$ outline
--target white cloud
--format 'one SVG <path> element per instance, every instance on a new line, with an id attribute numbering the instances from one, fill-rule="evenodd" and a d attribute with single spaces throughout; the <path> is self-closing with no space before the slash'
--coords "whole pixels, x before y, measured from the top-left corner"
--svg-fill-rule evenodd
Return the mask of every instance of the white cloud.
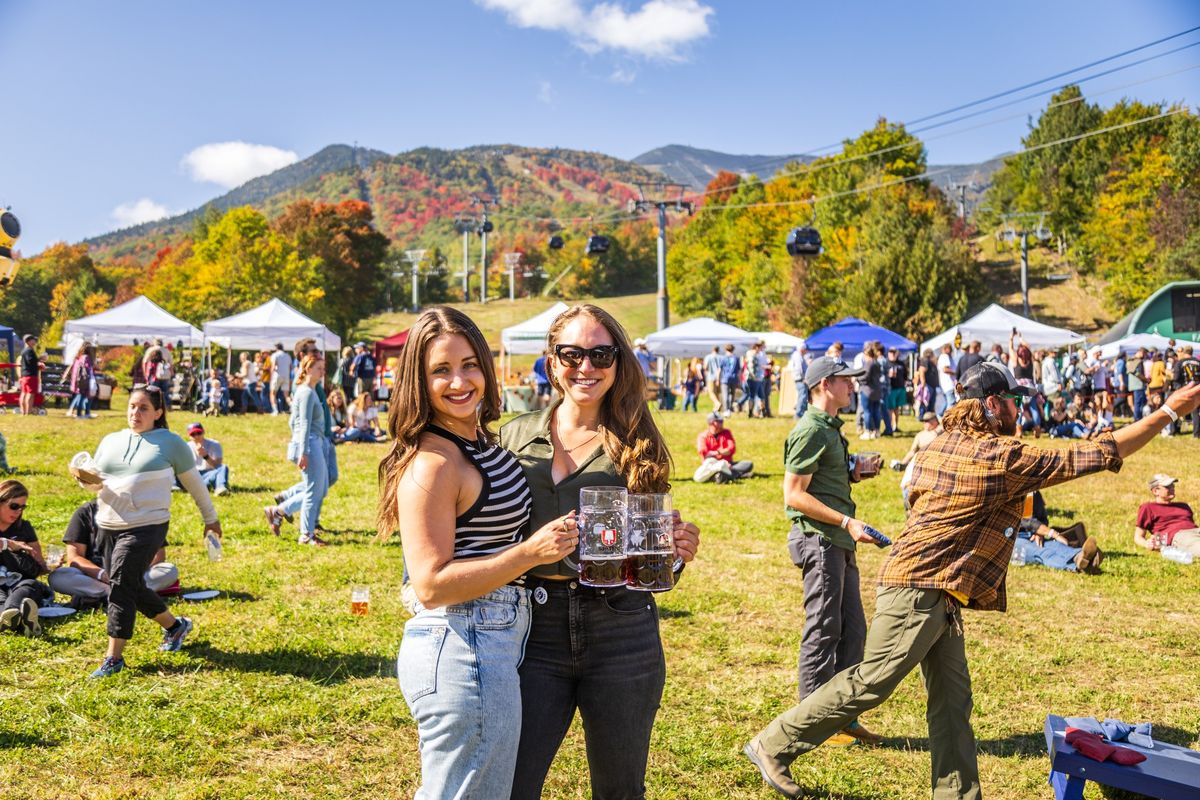
<path id="1" fill-rule="evenodd" d="M 148 198 L 141 198 L 133 202 L 120 204 L 112 210 L 111 217 L 118 227 L 123 228 L 168 217 L 171 212 L 164 206 Z"/>
<path id="2" fill-rule="evenodd" d="M 228 188 L 236 187 L 255 177 L 263 175 L 294 163 L 299 159 L 295 152 L 270 146 L 235 141 L 206 144 L 198 147 L 185 155 L 180 164 L 194 180 L 215 183 Z"/>
<path id="3" fill-rule="evenodd" d="M 635 70 L 622 67 L 618 67 L 613 71 L 609 77 L 610 81 L 615 83 L 628 84 L 632 83 L 636 78 L 637 74 Z"/>
<path id="4" fill-rule="evenodd" d="M 551 82 L 543 80 L 539 82 L 537 94 L 537 98 L 539 102 L 549 105 L 553 103 L 555 95 Z"/>
<path id="5" fill-rule="evenodd" d="M 708 16 L 715 14 L 714 9 L 695 0 L 648 0 L 633 12 L 616 3 L 600 2 L 587 8 L 582 0 L 474 0 L 482 8 L 504 12 L 510 23 L 519 27 L 562 32 L 570 36 L 577 46 L 591 53 L 609 49 L 646 57 L 672 61 L 682 60 L 681 49 L 686 45 L 709 34 Z"/>

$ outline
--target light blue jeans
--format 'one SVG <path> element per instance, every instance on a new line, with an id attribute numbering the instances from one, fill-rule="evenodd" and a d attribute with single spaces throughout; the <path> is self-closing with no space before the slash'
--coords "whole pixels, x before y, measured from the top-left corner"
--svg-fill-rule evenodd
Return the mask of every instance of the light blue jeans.
<path id="1" fill-rule="evenodd" d="M 303 479 L 282 492 L 283 499 L 278 508 L 287 515 L 295 515 L 300 511 L 304 497 L 306 484 Z M 326 493 L 337 481 L 339 476 L 336 452 L 333 441 L 325 438 L 325 457 L 328 474 L 328 482 L 326 488 Z M 313 528 L 320 522 L 319 510 Z"/>
<path id="2" fill-rule="evenodd" d="M 397 659 L 397 674 L 401 691 L 418 726 L 422 771 L 422 783 L 413 800 L 489 800 L 510 797 L 521 730 L 522 709 L 519 671 L 531 621 L 528 591 L 523 588 L 504 586 L 476 600 L 437 609 L 425 609 L 417 603 L 415 616 L 406 623 Z"/>
<path id="3" fill-rule="evenodd" d="M 328 441 L 323 435 L 311 434 L 308 441 L 308 459 L 306 468 L 302 470 L 302 489 L 298 523 L 300 544 L 308 544 L 315 534 L 321 506 L 329 488 L 329 470 L 326 459 L 326 449 Z"/>

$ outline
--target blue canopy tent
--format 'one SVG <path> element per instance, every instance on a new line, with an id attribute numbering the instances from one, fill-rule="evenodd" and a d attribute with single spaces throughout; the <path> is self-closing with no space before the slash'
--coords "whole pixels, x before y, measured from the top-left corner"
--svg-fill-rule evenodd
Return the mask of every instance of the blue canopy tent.
<path id="1" fill-rule="evenodd" d="M 844 348 L 843 355 L 849 357 L 861 352 L 865 343 L 869 341 L 879 341 L 885 349 L 894 347 L 902 353 L 915 353 L 918 349 L 917 343 L 887 329 L 853 317 L 847 317 L 806 337 L 806 345 L 809 352 L 820 357 L 835 342 L 841 342 Z"/>
<path id="2" fill-rule="evenodd" d="M 8 351 L 8 359 L 9 363 L 15 362 L 16 350 L 16 338 L 15 331 L 11 328 L 0 324 L 0 339 L 6 343 Z"/>

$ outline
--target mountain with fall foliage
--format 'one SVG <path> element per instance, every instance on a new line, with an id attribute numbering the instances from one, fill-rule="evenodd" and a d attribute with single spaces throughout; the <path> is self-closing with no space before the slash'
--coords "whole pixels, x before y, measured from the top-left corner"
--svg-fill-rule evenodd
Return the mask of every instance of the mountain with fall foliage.
<path id="1" fill-rule="evenodd" d="M 188 235 L 199 216 L 210 206 L 219 211 L 250 205 L 275 218 L 291 203 L 304 199 L 333 203 L 349 199 L 365 200 L 372 206 L 376 229 L 406 247 L 451 247 L 457 239 L 452 223 L 457 213 L 478 213 L 469 203 L 473 194 L 491 193 L 501 204 L 492 214 L 493 224 L 533 232 L 550 230 L 550 219 L 562 219 L 564 227 L 588 228 L 599 226 L 637 195 L 636 183 L 662 180 L 657 174 L 633 163 L 597 153 L 557 148 L 533 148 L 510 145 L 484 145 L 455 150 L 420 148 L 390 156 L 380 151 L 334 144 L 297 163 L 252 180 L 199 208 L 179 215 L 98 236 L 85 241 L 96 260 L 108 261 L 129 257 L 147 264 L 156 252 Z"/>

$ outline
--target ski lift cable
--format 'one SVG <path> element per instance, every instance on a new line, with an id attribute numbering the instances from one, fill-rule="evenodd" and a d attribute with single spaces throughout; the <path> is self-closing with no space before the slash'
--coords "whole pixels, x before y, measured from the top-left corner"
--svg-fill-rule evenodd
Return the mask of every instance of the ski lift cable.
<path id="1" fill-rule="evenodd" d="M 741 180 L 739 186 L 757 185 L 778 178 L 808 174 L 843 165 L 913 146 L 913 141 L 860 154 L 835 161 L 827 161 L 817 165 L 805 164 L 791 170 L 779 171 L 772 176 Z M 928 137 L 923 137 L 923 141 L 934 141 L 959 135 L 1026 116 L 1025 111 L 1000 118 L 983 122 L 964 128 Z M 1199 68 L 1200 64 L 1194 64 L 1184 68 L 1149 77 L 1142 80 L 1110 88 L 1094 93 L 1091 97 L 1096 97 Z M 1083 96 L 1047 105 L 1046 110 L 1080 102 L 1087 99 Z M 694 197 L 699 198 L 729 190 L 717 189 L 699 193 Z M 909 131 L 915 134 L 936 126 Z"/>
<path id="2" fill-rule="evenodd" d="M 1088 63 L 1062 72 L 975 100 L 917 118 L 903 121 L 904 125 L 913 125 L 939 118 L 1031 88 L 1150 48 L 1195 32 L 1200 30 L 1200 26 L 1196 26 L 1171 35 Z M 810 156 L 840 147 L 844 143 L 840 141 L 803 151 Z M 1172 50 L 1117 68 L 1123 69 L 1172 54 L 1178 50 Z M 762 162 L 762 166 L 774 163 L 786 163 L 785 158 Z M 1069 82 L 1074 84 L 1091 78 Z"/>
<path id="3" fill-rule="evenodd" d="M 773 179 L 813 173 L 834 167 L 853 163 L 875 156 L 914 146 L 912 142 L 882 148 L 836 161 L 830 161 L 817 165 L 805 164 L 794 170 L 781 171 L 770 177 L 758 177 L 753 180 L 745 179 L 739 183 L 739 187 L 764 183 Z M 645 214 L 630 214 L 622 210 L 598 216 L 592 215 L 574 217 L 523 215 L 511 215 L 502 207 L 493 212 L 493 216 L 502 216 L 506 219 L 514 221 L 535 221 L 569 223 L 576 223 L 592 221 L 605 225 L 644 218 Z M 1089 95 L 1094 98 L 1200 68 L 1200 63 L 1195 63 L 1179 69 L 1157 74 L 1143 79 L 1104 89 Z M 1025 111 L 1003 117 L 978 123 L 968 127 L 942 133 L 934 136 L 924 137 L 924 141 L 935 141 L 960 135 L 1025 116 Z M 1046 110 L 1085 101 L 1086 97 L 1081 96 L 1047 105 Z M 728 191 L 726 188 L 701 192 L 688 196 L 694 201 L 715 193 Z M 938 126 L 930 126 L 910 132 L 917 133 Z M 1185 47 L 1200 45 L 1199 41 Z M 1200 30 L 1199 26 L 1191 30 Z M 723 208 L 728 206 L 717 206 Z"/>
<path id="4" fill-rule="evenodd" d="M 920 174 L 859 187 L 849 190 L 797 200 L 703 206 L 697 209 L 697 213 L 720 210 L 806 205 L 869 192 L 888 187 L 925 179 L 940 174 L 951 171 L 954 167 L 947 167 L 936 170 L 928 170 Z M 1019 157 L 1051 147 L 1078 141 L 1095 136 L 1132 127 L 1184 113 L 1188 110 L 1185 106 L 1157 114 L 1113 125 L 1030 147 L 1008 156 L 1010 158 Z"/>

